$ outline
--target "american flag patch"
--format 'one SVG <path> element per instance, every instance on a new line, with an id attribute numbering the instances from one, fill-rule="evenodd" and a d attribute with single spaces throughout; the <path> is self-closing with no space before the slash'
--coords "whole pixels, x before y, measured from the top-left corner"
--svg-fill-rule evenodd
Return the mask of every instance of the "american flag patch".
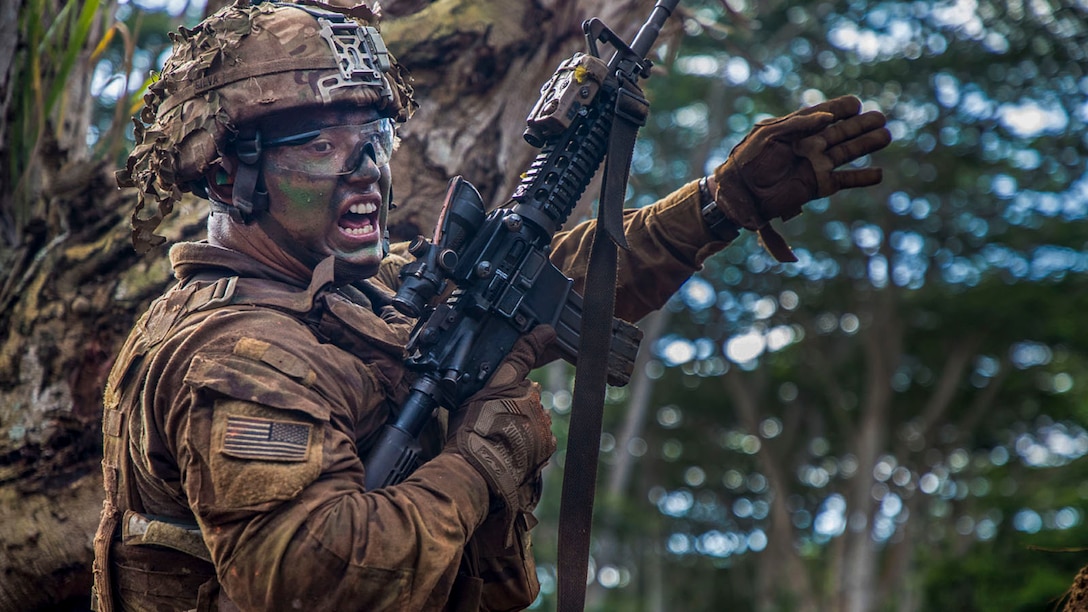
<path id="1" fill-rule="evenodd" d="M 279 461 L 302 461 L 306 459 L 311 428 L 309 424 L 243 417 L 229 416 L 227 422 L 227 426 L 223 446 L 223 453 L 240 458 Z"/>

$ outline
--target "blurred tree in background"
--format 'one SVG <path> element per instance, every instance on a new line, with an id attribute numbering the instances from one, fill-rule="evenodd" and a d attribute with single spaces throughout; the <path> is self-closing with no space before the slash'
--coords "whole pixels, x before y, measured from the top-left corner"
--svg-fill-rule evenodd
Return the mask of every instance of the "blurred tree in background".
<path id="1" fill-rule="evenodd" d="M 651 79 L 653 112 L 634 159 L 634 204 L 645 205 L 680 182 L 711 170 L 759 119 L 849 93 L 887 114 L 895 143 L 868 162 L 886 169 L 881 186 L 812 203 L 805 214 L 783 226 L 800 262 L 778 265 L 751 236 L 715 258 L 668 306 L 666 332 L 644 347 L 653 353 L 644 371 L 654 390 L 617 391 L 602 448 L 604 460 L 630 476 L 601 484 L 612 496 L 599 513 L 594 600 L 602 610 L 716 609 L 793 610 L 1052 610 L 1088 554 L 1067 549 L 1088 546 L 1084 501 L 1088 496 L 1085 384 L 1086 350 L 1088 176 L 1085 172 L 1088 111 L 1088 5 L 1075 2 L 730 2 L 687 3 L 686 37 L 664 64 L 667 74 Z M 561 389 L 551 400 L 565 408 L 568 394 Z"/>
<path id="2" fill-rule="evenodd" d="M 797 264 L 778 264 L 748 235 L 709 262 L 667 307 L 645 320 L 640 374 L 628 388 L 609 390 L 588 607 L 599 610 L 1054 610 L 1078 568 L 1088 563 L 1088 5 L 1083 0 L 919 0 L 914 2 L 685 0 L 647 85 L 653 103 L 634 160 L 629 205 L 642 206 L 711 170 L 758 120 L 849 93 L 888 115 L 895 143 L 866 163 L 884 167 L 884 183 L 857 193 L 844 192 L 806 206 L 807 213 L 780 227 L 798 255 Z M 23 70 L 0 82 L 4 151 L 0 152 L 0 565 L 16 566 L 66 533 L 51 524 L 85 527 L 86 518 L 25 500 L 60 488 L 94 506 L 97 376 L 134 312 L 170 278 L 161 260 L 137 261 L 124 239 L 129 204 L 99 177 L 124 160 L 129 121 L 149 72 L 159 68 L 169 47 L 168 31 L 201 18 L 203 3 L 138 1 L 0 3 L 0 16 L 19 13 L 20 43 L 11 56 Z M 532 150 L 515 141 L 536 90 L 558 60 L 580 48 L 577 22 L 596 14 L 630 39 L 630 27 L 650 12 L 651 2 L 545 2 L 526 3 L 525 14 L 546 15 L 547 31 L 504 38 L 503 29 L 444 31 L 412 16 L 441 14 L 449 2 L 387 1 L 389 44 L 416 74 L 425 107 L 406 130 L 397 194 L 418 208 L 434 200 L 447 175 L 462 171 L 494 204 L 505 198 Z M 536 533 L 543 593 L 535 608 L 554 608 L 555 525 L 563 464 L 561 451 L 553 463 Z M 543 371 L 562 449 L 570 409 L 570 372 L 562 365 Z M 182 208 L 169 231 L 173 240 L 199 232 L 200 206 Z M 392 215 L 406 235 L 431 224 L 408 206 Z M 479 90 L 476 97 L 436 86 L 445 77 Z M 71 570 L 57 579 L 76 596 L 84 586 Z M 113 208 L 90 208 L 91 193 L 113 195 Z M 484 92 L 504 91 L 511 102 L 490 104 Z M 35 312 L 35 325 L 11 325 Z"/>

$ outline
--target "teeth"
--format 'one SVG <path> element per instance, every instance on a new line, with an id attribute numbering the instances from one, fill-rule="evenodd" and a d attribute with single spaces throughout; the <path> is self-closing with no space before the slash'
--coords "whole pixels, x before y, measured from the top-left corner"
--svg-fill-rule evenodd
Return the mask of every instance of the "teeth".
<path id="1" fill-rule="evenodd" d="M 363 204 L 355 204 L 349 207 L 349 212 L 355 214 L 369 214 L 374 212 L 377 210 L 377 206 L 372 203 L 367 203 Z"/>
<path id="2" fill-rule="evenodd" d="M 349 235 L 355 236 L 359 236 L 364 235 L 375 231 L 372 225 L 368 223 L 361 227 L 353 228 L 349 228 L 341 227 L 341 230 Z"/>

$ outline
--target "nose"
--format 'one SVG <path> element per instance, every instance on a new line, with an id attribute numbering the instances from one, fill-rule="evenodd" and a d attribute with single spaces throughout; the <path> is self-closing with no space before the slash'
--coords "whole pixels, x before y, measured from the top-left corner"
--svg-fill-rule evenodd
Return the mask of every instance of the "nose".
<path id="1" fill-rule="evenodd" d="M 372 183 L 380 180 L 380 169 L 376 163 L 372 145 L 368 143 L 364 145 L 361 142 L 360 145 L 348 161 L 346 165 L 351 172 L 344 177 L 347 181 Z"/>

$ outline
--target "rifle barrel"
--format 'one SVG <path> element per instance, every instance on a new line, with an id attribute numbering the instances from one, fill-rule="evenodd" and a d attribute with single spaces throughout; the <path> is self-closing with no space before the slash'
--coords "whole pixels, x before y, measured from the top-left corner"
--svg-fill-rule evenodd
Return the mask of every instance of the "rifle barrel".
<path id="1" fill-rule="evenodd" d="M 640 29 L 630 47 L 639 58 L 645 58 L 650 51 L 658 36 L 663 25 L 678 5 L 680 0 L 658 0 L 648 19 Z"/>

